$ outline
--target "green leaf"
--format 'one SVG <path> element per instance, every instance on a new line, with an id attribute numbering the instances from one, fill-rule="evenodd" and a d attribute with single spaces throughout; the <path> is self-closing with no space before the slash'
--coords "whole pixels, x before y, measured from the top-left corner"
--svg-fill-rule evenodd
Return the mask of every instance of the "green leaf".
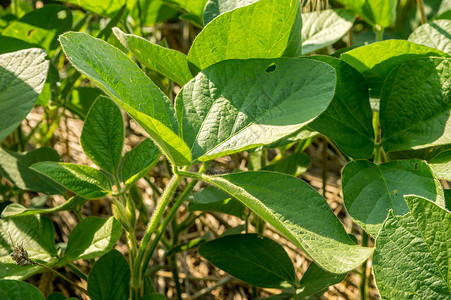
<path id="1" fill-rule="evenodd" d="M 84 152 L 91 160 L 104 170 L 112 174 L 116 174 L 116 170 L 119 164 L 122 154 L 122 150 L 124 142 L 125 134 L 124 124 L 121 111 L 108 97 L 100 96 L 93 104 L 86 118 L 80 138 L 80 142 Z"/>
<path id="2" fill-rule="evenodd" d="M 403 196 L 410 194 L 414 194 L 432 199 L 440 205 L 444 206 L 444 197 L 442 188 L 439 181 L 435 179 L 431 169 L 424 161 L 413 159 L 415 160 L 406 160 L 396 161 L 380 164 L 375 164 L 367 161 L 359 160 L 348 163 L 343 170 L 343 177 L 342 182 L 344 203 L 348 212 L 355 222 L 359 225 L 372 236 L 376 237 L 389 211 L 392 210 L 396 216 L 405 214 L 409 211 Z"/>
<path id="3" fill-rule="evenodd" d="M 66 250 L 63 256 L 57 264 L 60 266 L 79 259 L 91 259 L 102 255 L 110 251 L 122 234 L 122 228 L 119 222 L 113 217 L 106 219 L 95 217 L 87 217 L 78 223 L 72 231 L 69 237 Z"/>
<path id="4" fill-rule="evenodd" d="M 296 278 L 294 268 L 290 258 L 282 246 L 270 239 L 257 234 L 239 234 L 237 235 L 230 235 L 207 242 L 201 245 L 198 250 L 199 254 L 221 269 L 243 281 L 255 286 L 270 288 L 277 288 L 288 285 L 295 285 Z"/>
<path id="5" fill-rule="evenodd" d="M 449 255 L 451 250 L 449 241 L 451 240 L 451 216 L 450 212 L 423 198 L 415 196 L 407 196 L 406 200 L 411 212 L 403 217 L 396 217 L 391 213 L 385 222 L 376 241 L 376 248 L 373 258 L 373 268 L 377 286 L 382 299 L 426 299 L 443 300 L 451 298 L 451 259 Z"/>
<path id="6" fill-rule="evenodd" d="M 124 0 L 98 0 L 94 1 L 88 0 L 58 0 L 56 1 L 64 2 L 76 5 L 81 7 L 86 10 L 90 11 L 96 14 L 109 16 L 113 16 L 116 12 L 120 10 L 123 5 L 128 1 Z"/>
<path id="7" fill-rule="evenodd" d="M 151 1 L 145 0 L 138 0 L 131 10 L 130 13 L 134 21 L 139 19 L 142 25 L 140 26 L 152 26 L 158 23 L 162 23 L 168 19 L 172 19 L 177 16 L 177 10 L 170 6 L 164 3 L 164 0 L 155 0 Z"/>
<path id="8" fill-rule="evenodd" d="M 237 217 L 242 218 L 244 213 L 244 205 L 236 199 L 230 196 L 226 193 L 214 187 L 210 186 L 196 193 L 190 195 L 188 199 L 189 201 L 188 211 L 203 211 L 208 212 L 210 211 L 219 212 L 232 215 Z"/>
<path id="9" fill-rule="evenodd" d="M 175 254 L 197 248 L 201 245 L 207 241 L 211 239 L 211 234 L 210 232 L 206 232 L 205 234 L 198 238 L 193 239 L 188 241 L 188 242 L 183 243 L 172 246 L 168 249 L 167 250 L 164 255 L 164 258 L 175 255 Z"/>
<path id="10" fill-rule="evenodd" d="M 101 90 L 95 87 L 77 87 L 72 90 L 70 99 L 63 105 L 67 108 L 73 113 L 78 115 L 81 119 L 85 120 L 90 108 L 96 99 L 103 94 Z"/>
<path id="11" fill-rule="evenodd" d="M 54 241 L 55 230 L 52 221 L 46 217 L 42 216 L 26 216 L 14 218 L 4 218 L 0 219 L 0 263 L 2 267 L 0 269 L 0 279 L 14 279 L 21 280 L 26 278 L 43 270 L 44 268 L 36 265 L 22 266 L 16 265 L 9 254 L 13 251 L 13 246 L 11 243 L 11 239 L 15 246 L 20 245 L 27 251 L 30 258 L 46 265 L 51 266 L 57 262 L 57 252 Z"/>
<path id="12" fill-rule="evenodd" d="M 163 94 L 152 82 L 137 65 L 132 62 L 124 53 L 105 42 L 83 33 L 70 32 L 60 36 L 60 42 L 68 58 L 74 66 L 99 86 L 109 95 L 143 127 L 151 137 L 162 149 L 165 154 L 177 165 L 186 165 L 190 163 L 191 157 L 188 147 L 177 135 L 178 125 L 173 106 L 170 99 Z"/>
<path id="13" fill-rule="evenodd" d="M 309 125 L 313 129 L 318 131 L 332 139 L 340 148 L 344 153 L 354 158 L 369 158 L 373 152 L 374 146 L 374 131 L 372 125 L 372 112 L 369 100 L 368 89 L 364 79 L 360 73 L 346 63 L 331 57 L 323 56 L 313 56 L 312 59 L 324 62 L 334 67 L 337 74 L 337 84 L 335 94 L 333 99 L 327 110 L 323 113 Z"/>
<path id="14" fill-rule="evenodd" d="M 16 38 L 24 41 L 37 47 L 41 47 L 49 51 L 58 47 L 57 36 L 71 29 L 72 25 L 72 14 L 69 9 L 61 5 L 46 5 L 41 8 L 30 12 L 25 15 L 19 20 L 12 23 L 2 32 L 2 35 Z"/>
<path id="15" fill-rule="evenodd" d="M 154 293 L 152 294 L 151 294 L 144 296 L 138 299 L 141 300 L 164 300 L 167 298 L 162 294 Z"/>
<path id="16" fill-rule="evenodd" d="M 378 98 L 380 97 L 382 86 L 384 81 L 392 70 L 403 62 L 410 59 L 433 56 L 447 57 L 446 53 L 439 50 L 416 44 L 402 40 L 389 40 L 375 43 L 354 49 L 342 54 L 340 59 L 344 61 L 359 71 L 364 77 L 370 90 L 370 96 Z"/>
<path id="17" fill-rule="evenodd" d="M 272 163 L 264 167 L 263 170 L 271 171 L 288 174 L 296 177 L 300 175 L 306 171 L 310 164 L 311 160 L 309 156 L 303 153 L 292 153 L 294 154 L 286 155 L 281 159 L 274 163 Z"/>
<path id="18" fill-rule="evenodd" d="M 21 300 L 25 299 L 30 300 L 45 300 L 45 298 L 39 289 L 28 283 L 15 280 L 0 280 L 0 298 L 4 300 Z"/>
<path id="19" fill-rule="evenodd" d="M 446 189 L 444 190 L 445 200 L 445 206 L 447 210 L 448 208 L 448 211 L 451 211 L 451 189 Z"/>
<path id="20" fill-rule="evenodd" d="M 203 180 L 223 190 L 237 198 L 263 219 L 276 228 L 294 244 L 309 255 L 319 266 L 332 273 L 344 273 L 358 266 L 369 257 L 374 249 L 360 247 L 355 244 L 348 235 L 340 222 L 329 207 L 325 199 L 303 181 L 288 175 L 264 171 L 251 171 L 242 173 L 236 173 L 220 176 L 202 176 Z"/>
<path id="21" fill-rule="evenodd" d="M 446 151 L 442 152 L 436 156 L 429 162 L 430 166 L 434 172 L 435 175 L 440 179 L 444 179 L 450 181 L 451 181 L 451 150 Z"/>
<path id="22" fill-rule="evenodd" d="M 24 49 L 33 48 L 33 45 L 14 37 L 10 37 L 1 35 L 0 38 L 0 54 L 4 54 L 9 52 L 13 52 Z"/>
<path id="23" fill-rule="evenodd" d="M 186 55 L 178 51 L 166 48 L 151 42 L 141 37 L 131 34 L 126 34 L 117 28 L 113 28 L 113 32 L 122 44 L 138 58 L 138 60 L 148 67 L 158 72 L 179 84 L 182 86 L 192 79 L 193 77 L 188 66 L 188 60 Z"/>
<path id="24" fill-rule="evenodd" d="M 112 193 L 111 188 L 111 183 L 108 177 L 100 171 L 91 167 L 68 163 L 44 162 L 40 162 L 32 166 L 33 169 L 47 176 L 56 182 L 75 193 L 85 198 L 90 199 L 103 198 Z"/>
<path id="25" fill-rule="evenodd" d="M 253 4 L 230 11 L 219 16 L 207 25 L 195 39 L 188 55 L 188 61 L 200 70 L 204 69 L 218 62 L 230 59 L 271 58 L 277 58 L 283 56 L 296 57 L 301 55 L 301 40 L 300 33 L 302 21 L 300 17 L 299 0 L 261 0 Z"/>
<path id="26" fill-rule="evenodd" d="M 389 151 L 409 149 L 418 149 L 431 146 L 451 144 L 451 127 L 446 124 L 450 122 L 451 96 L 451 59 L 433 58 L 423 58 L 404 62 L 389 75 L 383 87 L 380 104 L 381 141 L 385 151 Z"/>
<path id="27" fill-rule="evenodd" d="M 436 20 L 429 23 L 424 24 L 416 29 L 409 37 L 408 40 L 414 43 L 424 45 L 433 48 L 438 49 L 450 55 L 451 55 L 451 20 Z"/>
<path id="28" fill-rule="evenodd" d="M 24 190 L 29 190 L 49 194 L 64 194 L 66 190 L 60 185 L 52 181 L 49 181 L 47 177 L 30 168 L 30 166 L 37 162 L 46 161 L 60 161 L 60 156 L 54 149 L 48 148 L 41 148 L 25 153 L 17 153 L 3 149 L 0 149 L 0 170 L 3 176 L 13 183 L 16 186 Z"/>
<path id="29" fill-rule="evenodd" d="M 124 183 L 129 186 L 136 182 L 142 177 L 157 163 L 161 153 L 159 149 L 150 139 L 146 139 L 139 144 L 135 147 L 126 155 L 122 164 L 121 171 L 121 178 Z"/>
<path id="30" fill-rule="evenodd" d="M 75 210 L 82 207 L 88 200 L 84 198 L 78 196 L 74 196 L 68 200 L 63 204 L 59 206 L 51 208 L 46 208 L 38 209 L 26 207 L 18 203 L 13 203 L 9 205 L 2 211 L 1 216 L 2 218 L 11 217 L 16 217 L 33 215 L 40 214 L 47 214 L 55 212 Z"/>
<path id="31" fill-rule="evenodd" d="M 206 25 L 219 15 L 243 6 L 249 5 L 258 1 L 259 0 L 209 0 L 206 5 L 203 15 L 204 26 Z"/>
<path id="32" fill-rule="evenodd" d="M 178 9 L 187 13 L 182 15 L 182 19 L 185 19 L 195 23 L 194 24 L 202 28 L 202 15 L 206 4 L 208 0 L 163 0 L 163 2 L 173 6 Z"/>
<path id="33" fill-rule="evenodd" d="M 176 99 L 177 116 L 181 125 L 181 135 L 191 149 L 193 160 L 203 161 L 267 144 L 274 142 L 296 131 L 312 120 L 327 108 L 334 94 L 335 84 L 335 71 L 327 64 L 306 59 L 278 58 L 273 59 L 232 60 L 221 62 L 202 71 L 180 91 Z"/>
<path id="34" fill-rule="evenodd" d="M 118 300 L 129 299 L 130 290 L 129 286 L 130 278 L 130 268 L 124 256 L 117 250 L 113 249 L 102 257 L 96 262 L 89 275 L 88 280 L 88 292 L 92 300 Z"/>
<path id="35" fill-rule="evenodd" d="M 302 52 L 304 55 L 332 44 L 336 42 L 344 36 L 351 28 L 355 19 L 355 15 L 352 11 L 343 9 L 332 10 L 331 8 L 326 10 L 310 12 L 302 14 Z"/>
<path id="36" fill-rule="evenodd" d="M 337 0 L 351 9 L 357 14 L 362 17 L 365 21 L 378 30 L 391 26 L 396 20 L 396 16 L 397 0 Z"/>
<path id="37" fill-rule="evenodd" d="M 310 296 L 328 287 L 339 283 L 344 280 L 347 274 L 336 274 L 330 273 L 321 268 L 316 264 L 312 262 L 302 277 L 300 281 L 296 291 L 297 295 L 297 299 Z"/>
<path id="38" fill-rule="evenodd" d="M 44 85 L 48 70 L 49 62 L 45 60 L 46 53 L 42 50 L 33 48 L 0 55 L 0 111 L 9 113 L 4 113 L 0 119 L 0 141 L 2 140 L 20 124 L 30 111 L 34 105 Z"/>

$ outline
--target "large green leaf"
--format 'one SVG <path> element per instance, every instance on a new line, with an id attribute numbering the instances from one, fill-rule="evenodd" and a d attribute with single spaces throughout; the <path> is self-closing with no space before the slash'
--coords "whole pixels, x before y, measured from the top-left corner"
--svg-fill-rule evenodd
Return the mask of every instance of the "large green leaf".
<path id="1" fill-rule="evenodd" d="M 236 235 L 230 235 L 210 241 L 201 245 L 198 250 L 200 255 L 210 261 L 217 267 L 238 278 L 252 285 L 261 287 L 272 288 L 278 288 L 288 284 L 295 285 L 296 279 L 293 263 L 281 245 L 270 239 L 257 234 L 240 234 Z"/>
<path id="2" fill-rule="evenodd" d="M 310 12 L 302 14 L 302 53 L 306 54 L 332 44 L 336 42 L 346 34 L 351 28 L 355 19 L 355 15 L 352 11 L 343 9 L 332 10 L 331 8 L 327 10 Z"/>
<path id="3" fill-rule="evenodd" d="M 406 60 L 430 56 L 434 56 L 447 57 L 446 53 L 439 50 L 416 44 L 402 40 L 387 40 L 360 47 L 349 51 L 341 55 L 341 59 L 359 71 L 364 76 L 370 90 L 370 96 L 378 98 L 380 97 L 382 86 L 384 81 L 392 70 Z"/>
<path id="4" fill-rule="evenodd" d="M 5 53 L 18 51 L 24 49 L 33 48 L 33 45 L 30 44 L 20 39 L 13 37 L 11 37 L 0 35 L 0 54 L 4 54 Z"/>
<path id="5" fill-rule="evenodd" d="M 46 53 L 42 50 L 33 48 L 0 55 L 0 111 L 4 112 L 0 120 L 0 141 L 3 139 L 20 124 L 33 107 L 44 85 L 47 74 L 49 62 L 45 60 Z"/>
<path id="6" fill-rule="evenodd" d="M 25 153 L 18 153 L 10 151 L 4 149 L 0 149 L 0 171 L 4 177 L 11 181 L 16 186 L 22 189 L 49 194 L 64 194 L 66 190 L 60 185 L 52 181 L 49 181 L 47 177 L 30 168 L 31 165 L 43 161 L 60 161 L 60 156 L 54 149 L 48 148 L 41 148 Z"/>
<path id="7" fill-rule="evenodd" d="M 16 217 L 33 215 L 40 214 L 47 214 L 55 212 L 73 210 L 77 210 L 81 208 L 88 200 L 84 198 L 78 196 L 74 196 L 61 205 L 56 207 L 48 208 L 28 208 L 18 203 L 12 203 L 9 205 L 2 211 L 1 216 L 2 218 L 11 217 Z"/>
<path id="8" fill-rule="evenodd" d="M 178 126 L 171 100 L 160 91 L 137 65 L 132 62 L 124 53 L 105 42 L 83 33 L 76 33 L 72 32 L 60 36 L 60 41 L 68 58 L 76 68 L 86 75 L 107 93 L 139 123 L 172 161 L 178 165 L 187 165 L 192 159 L 188 148 L 184 142 L 177 136 Z"/>
<path id="9" fill-rule="evenodd" d="M 102 15 L 113 16 L 116 12 L 120 10 L 123 5 L 128 1 L 124 0 L 98 0 L 94 1 L 88 0 L 58 0 L 56 1 L 64 2 L 72 4 L 79 6 L 84 9 L 92 12 L 98 14 Z M 129 1 L 133 3 L 135 1 Z"/>
<path id="10" fill-rule="evenodd" d="M 418 160 L 408 160 L 396 161 L 380 164 L 375 164 L 367 161 L 359 160 L 348 163 L 343 170 L 343 177 L 342 182 L 344 203 L 348 212 L 355 222 L 368 232 L 371 236 L 376 237 L 389 211 L 392 209 L 395 215 L 403 215 L 409 211 L 403 196 L 405 195 L 412 194 L 423 196 L 433 200 L 440 205 L 444 206 L 444 197 L 442 188 L 438 180 L 434 178 L 432 171 L 428 165 L 424 161 Z"/>
<path id="11" fill-rule="evenodd" d="M 37 47 L 41 47 L 49 51 L 58 47 L 57 36 L 71 29 L 72 25 L 72 14 L 69 9 L 61 5 L 45 5 L 44 7 L 30 12 L 25 15 L 19 20 L 12 23 L 2 32 L 2 35 L 17 38 L 22 40 Z"/>
<path id="12" fill-rule="evenodd" d="M 121 43 L 139 59 L 139 61 L 148 67 L 164 75 L 182 86 L 192 79 L 193 77 L 188 66 L 188 60 L 186 55 L 178 51 L 163 47 L 153 43 L 141 37 L 131 34 L 126 34 L 117 28 L 113 28 L 114 33 Z"/>
<path id="13" fill-rule="evenodd" d="M 189 211 L 194 211 L 219 212 L 232 215 L 241 218 L 243 217 L 245 208 L 243 204 L 223 191 L 216 188 L 212 186 L 210 186 L 198 192 L 190 195 L 189 199 L 189 205 L 187 209 Z"/>
<path id="14" fill-rule="evenodd" d="M 308 297 L 330 286 L 341 282 L 346 277 L 346 273 L 342 274 L 338 274 L 330 273 L 321 268 L 316 264 L 312 262 L 302 277 L 300 281 L 296 291 L 297 299 L 301 299 L 304 297 Z"/>
<path id="15" fill-rule="evenodd" d="M 451 181 L 451 150 L 447 150 L 447 151 L 442 152 L 433 158 L 432 159 L 429 163 L 436 176 L 441 179 L 445 179 L 446 180 Z"/>
<path id="16" fill-rule="evenodd" d="M 279 58 L 273 59 L 231 60 L 216 64 L 204 70 L 185 86 L 177 96 L 176 101 L 177 116 L 181 125 L 181 135 L 191 149 L 193 160 L 206 160 L 274 142 L 296 131 L 316 117 L 327 108 L 334 94 L 335 84 L 335 72 L 329 65 L 306 59 Z"/>
<path id="17" fill-rule="evenodd" d="M 21 300 L 25 299 L 30 300 L 45 300 L 45 298 L 39 289 L 28 283 L 16 280 L 0 280 L 0 298 L 4 300 Z"/>
<path id="18" fill-rule="evenodd" d="M 425 148 L 431 146 L 450 144 L 451 140 L 450 112 L 451 106 L 451 59 L 435 58 L 423 58 L 404 62 L 389 75 L 383 87 L 380 104 L 380 119 L 383 148 L 388 151 Z"/>
<path id="19" fill-rule="evenodd" d="M 424 24 L 416 29 L 409 37 L 408 40 L 413 43 L 420 44 L 433 48 L 438 49 L 450 55 L 451 55 L 451 20 L 436 20 L 429 23 Z"/>
<path id="20" fill-rule="evenodd" d="M 19 280 L 24 279 L 44 269 L 43 267 L 35 265 L 23 266 L 16 265 L 9 254 L 13 251 L 13 245 L 11 245 L 10 235 L 15 246 L 23 245 L 23 247 L 28 253 L 29 258 L 49 266 L 54 265 L 57 261 L 57 252 L 54 241 L 55 230 L 51 220 L 43 216 L 25 216 L 14 218 L 4 218 L 0 219 L 0 262 L 2 266 L 0 269 L 0 278 L 15 279 Z"/>
<path id="21" fill-rule="evenodd" d="M 111 173 L 115 174 L 121 158 L 125 134 L 124 124 L 121 111 L 108 97 L 100 96 L 94 103 L 89 111 L 84 124 L 80 139 L 81 146 L 86 155 L 102 169 Z"/>
<path id="22" fill-rule="evenodd" d="M 87 217 L 78 223 L 72 231 L 70 235 L 65 253 L 58 263 L 59 267 L 72 261 L 80 259 L 91 259 L 102 255 L 108 252 L 112 249 L 122 233 L 122 228 L 119 222 L 113 217 L 106 219 L 95 217 Z"/>
<path id="23" fill-rule="evenodd" d="M 112 193 L 110 180 L 105 174 L 98 170 L 88 166 L 69 163 L 43 162 L 32 165 L 32 168 L 40 173 L 45 175 L 75 193 L 85 198 L 91 199 L 102 198 Z"/>
<path id="24" fill-rule="evenodd" d="M 209 0 L 206 5 L 204 10 L 203 17 L 204 25 L 206 25 L 219 15 L 235 9 L 241 7 L 257 2 L 259 0 Z"/>
<path id="25" fill-rule="evenodd" d="M 358 266 L 370 256 L 373 249 L 361 247 L 355 244 L 348 235 L 340 222 L 329 207 L 325 199 L 319 195 L 316 191 L 303 181 L 288 175 L 264 171 L 250 171 L 242 173 L 236 173 L 220 176 L 202 176 L 203 180 L 222 189 L 242 202 L 267 222 L 276 228 L 298 247 L 303 250 L 319 265 L 326 270 L 333 273 L 344 273 Z"/>
<path id="26" fill-rule="evenodd" d="M 382 298 L 402 300 L 407 299 L 426 299 L 443 300 L 451 298 L 451 258 L 449 254 L 451 250 L 451 216 L 450 212 L 423 198 L 415 196 L 410 196 L 405 198 L 411 211 L 412 212 L 402 217 L 396 217 L 391 213 L 384 224 L 376 242 L 376 248 L 373 258 L 373 268 L 377 286 Z"/>
<path id="27" fill-rule="evenodd" d="M 396 14 L 397 0 L 337 0 L 346 6 L 350 8 L 372 26 L 379 30 L 388 27 L 394 23 L 396 19 Z"/>
<path id="28" fill-rule="evenodd" d="M 308 126 L 314 129 L 334 140 L 344 153 L 354 158 L 367 158 L 371 156 L 374 146 L 374 131 L 372 125 L 372 112 L 369 100 L 368 88 L 361 74 L 346 63 L 331 57 L 323 56 L 313 56 L 312 59 L 324 62 L 334 67 L 337 74 L 337 84 L 335 94 L 333 99 L 327 110 L 323 113 Z"/>
<path id="29" fill-rule="evenodd" d="M 96 262 L 89 275 L 88 282 L 88 292 L 92 300 L 118 300 L 129 299 L 129 294 L 130 290 L 129 286 L 130 276 L 130 268 L 124 256 L 117 250 L 113 249 L 102 257 Z"/>
<path id="30" fill-rule="evenodd" d="M 301 55 L 301 40 L 300 33 L 302 21 L 300 16 L 299 1 L 295 0 L 261 0 L 253 4 L 230 11 L 219 16 L 207 25 L 195 39 L 188 55 L 188 59 L 198 70 L 202 70 L 218 62 L 230 59 L 269 58 L 275 58 L 283 56 L 296 57 Z"/>
<path id="31" fill-rule="evenodd" d="M 142 177 L 157 163 L 161 153 L 159 149 L 150 139 L 146 139 L 139 144 L 130 151 L 125 157 L 121 167 L 121 172 L 120 177 L 123 182 L 127 185 L 131 185 L 137 181 Z"/>

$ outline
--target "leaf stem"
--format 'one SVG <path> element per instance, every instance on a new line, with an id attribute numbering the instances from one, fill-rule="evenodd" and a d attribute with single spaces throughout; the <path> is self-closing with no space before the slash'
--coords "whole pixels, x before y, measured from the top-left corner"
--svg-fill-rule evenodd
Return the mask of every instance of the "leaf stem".
<path id="1" fill-rule="evenodd" d="M 417 4 L 420 14 L 421 20 L 421 24 L 423 24 L 427 23 L 427 18 L 425 13 L 423 0 L 417 0 Z"/>
<path id="2" fill-rule="evenodd" d="M 87 295 L 89 295 L 87 290 L 77 284 L 70 279 L 68 278 L 64 275 L 54 269 L 47 266 L 43 264 L 36 262 L 35 262 L 36 264 L 45 268 L 50 271 L 54 272 L 55 274 L 63 279 L 68 282 L 76 288 L 78 289 Z"/>

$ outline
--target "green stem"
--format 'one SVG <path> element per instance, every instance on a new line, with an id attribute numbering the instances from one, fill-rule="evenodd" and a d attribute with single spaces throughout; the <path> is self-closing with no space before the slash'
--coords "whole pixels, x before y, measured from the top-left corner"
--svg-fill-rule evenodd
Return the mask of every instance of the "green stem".
<path id="1" fill-rule="evenodd" d="M 417 0 L 417 3 L 421 18 L 421 24 L 423 24 L 427 23 L 427 18 L 425 13 L 423 0 Z"/>
<path id="2" fill-rule="evenodd" d="M 367 265 L 368 261 L 366 259 L 365 261 L 362 265 L 361 281 L 360 288 L 361 298 L 362 300 L 366 300 L 367 298 L 368 287 L 367 284 L 367 274 L 366 276 L 367 270 Z M 367 247 L 369 238 L 367 233 L 364 231 L 362 231 L 362 245 L 363 247 Z"/>
<path id="3" fill-rule="evenodd" d="M 141 283 L 141 278 L 142 270 L 144 267 L 142 263 L 144 258 L 145 253 L 150 241 L 152 235 L 159 223 L 166 207 L 170 200 L 172 195 L 176 190 L 181 178 L 179 174 L 175 173 L 172 177 L 155 209 L 147 228 L 138 251 L 137 257 L 136 259 L 132 277 L 133 278 L 132 287 L 135 291 L 139 290 Z"/>
<path id="4" fill-rule="evenodd" d="M 76 288 L 78 289 L 87 295 L 89 295 L 87 290 L 83 288 L 64 275 L 54 269 L 42 264 L 35 262 L 36 264 L 45 268 L 55 273 L 55 274 L 63 279 L 68 282 Z"/>

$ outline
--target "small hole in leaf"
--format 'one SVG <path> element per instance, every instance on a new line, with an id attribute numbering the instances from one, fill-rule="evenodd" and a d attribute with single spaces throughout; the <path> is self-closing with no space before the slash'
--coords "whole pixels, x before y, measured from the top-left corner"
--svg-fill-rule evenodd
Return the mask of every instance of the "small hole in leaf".
<path id="1" fill-rule="evenodd" d="M 28 31 L 27 36 L 28 37 L 29 37 L 37 30 L 34 29 L 32 29 Z"/>
<path id="2" fill-rule="evenodd" d="M 273 63 L 272 64 L 268 66 L 265 70 L 266 73 L 271 73 L 275 71 L 277 66 L 275 65 L 277 64 Z"/>

